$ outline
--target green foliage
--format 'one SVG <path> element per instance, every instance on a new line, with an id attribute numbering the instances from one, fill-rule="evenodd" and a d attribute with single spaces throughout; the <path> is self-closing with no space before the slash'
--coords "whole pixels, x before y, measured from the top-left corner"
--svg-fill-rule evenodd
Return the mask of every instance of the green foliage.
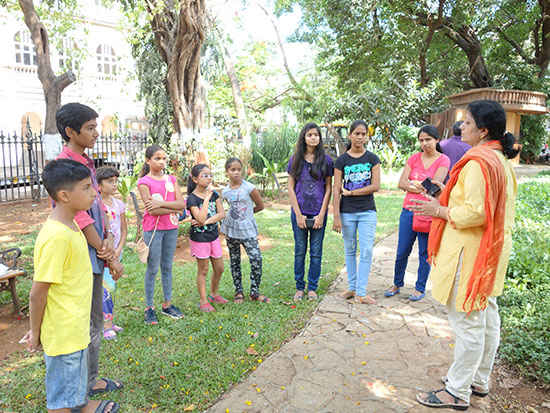
<path id="1" fill-rule="evenodd" d="M 275 125 L 267 129 L 262 133 L 252 137 L 252 157 L 249 163 L 256 172 L 261 171 L 268 165 L 263 161 L 263 157 L 271 163 L 277 163 L 277 168 L 276 172 L 281 172 L 285 170 L 300 131 L 287 124 L 280 125 Z"/>
<path id="2" fill-rule="evenodd" d="M 129 195 L 130 197 L 130 192 L 135 191 L 139 177 L 137 173 L 132 175 L 128 175 L 120 176 L 118 180 L 118 191 L 120 194 L 124 203 L 127 204 Z"/>
<path id="3" fill-rule="evenodd" d="M 162 145 L 168 145 L 172 134 L 174 133 L 173 122 L 173 107 L 165 86 L 167 69 L 167 65 L 162 59 L 154 43 L 153 34 L 149 32 L 141 31 L 136 31 L 130 40 L 132 45 L 132 54 L 136 62 L 136 75 L 139 81 L 139 90 L 138 97 L 145 100 L 145 114 L 150 126 L 149 135 L 153 142 L 156 142 Z"/>
<path id="4" fill-rule="evenodd" d="M 522 144 L 521 159 L 529 163 L 532 163 L 538 159 L 541 149 L 547 138 L 548 134 L 545 125 L 548 118 L 547 116 L 535 115 L 523 115 L 521 118 L 521 122 L 519 142 Z"/>
<path id="5" fill-rule="evenodd" d="M 550 383 L 550 349 L 547 345 L 550 341 L 550 252 L 548 248 L 550 244 L 550 179 L 540 176 L 520 185 L 516 205 L 516 220 L 513 235 L 513 248 L 509 265 L 504 295 L 499 300 L 502 318 L 502 343 L 500 347 L 500 354 L 506 360 L 517 366 L 528 377 Z"/>

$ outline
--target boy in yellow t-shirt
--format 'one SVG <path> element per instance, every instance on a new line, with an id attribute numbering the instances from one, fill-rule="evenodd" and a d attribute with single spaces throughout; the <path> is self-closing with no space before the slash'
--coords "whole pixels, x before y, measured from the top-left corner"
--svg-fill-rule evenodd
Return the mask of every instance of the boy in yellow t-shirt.
<path id="1" fill-rule="evenodd" d="M 76 213 L 90 208 L 96 196 L 87 167 L 73 160 L 62 159 L 49 162 L 42 175 L 44 185 L 56 205 L 37 237 L 34 252 L 35 273 L 30 295 L 30 330 L 24 338 L 30 351 L 36 351 L 42 344 L 46 366 L 46 395 L 48 412 L 69 412 L 73 409 L 86 413 L 93 412 L 117 412 L 121 406 L 111 401 L 88 401 L 87 396 L 88 359 L 87 348 L 90 341 L 90 310 L 92 294 L 92 269 L 86 239 L 74 220 Z"/>

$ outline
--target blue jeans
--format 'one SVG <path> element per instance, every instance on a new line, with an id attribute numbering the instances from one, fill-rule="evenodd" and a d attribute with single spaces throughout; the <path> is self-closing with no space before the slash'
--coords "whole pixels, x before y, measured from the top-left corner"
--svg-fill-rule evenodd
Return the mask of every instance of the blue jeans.
<path id="1" fill-rule="evenodd" d="M 404 277 L 409 257 L 416 238 L 418 238 L 419 264 L 417 280 L 415 287 L 417 291 L 424 293 L 426 284 L 430 270 L 430 266 L 427 261 L 428 255 L 427 249 L 428 245 L 428 233 L 418 232 L 413 231 L 412 227 L 413 223 L 413 212 L 406 209 L 402 209 L 399 224 L 399 234 L 394 273 L 394 285 L 401 288 L 404 284 Z"/>
<path id="2" fill-rule="evenodd" d="M 68 354 L 64 354 L 55 356 L 49 356 L 44 353 L 44 357 L 46 366 L 46 375 L 45 380 L 46 388 L 47 408 L 52 410 L 59 409 L 80 407 L 86 405 L 87 401 L 88 367 L 88 348 Z"/>
<path id="3" fill-rule="evenodd" d="M 372 262 L 372 254 L 375 237 L 377 218 L 376 210 L 367 211 L 355 213 L 341 213 L 342 232 L 344 244 L 346 266 L 348 277 L 348 287 L 350 291 L 354 291 L 358 296 L 365 296 Z M 357 237 L 359 241 L 360 256 L 358 269 L 356 256 L 357 248 Z"/>
<path id="4" fill-rule="evenodd" d="M 178 229 L 173 229 L 169 230 L 157 230 L 150 245 L 145 278 L 146 307 L 153 307 L 153 302 L 155 279 L 160 265 L 162 280 L 162 284 L 164 296 L 164 301 L 170 301 L 172 297 L 172 265 L 177 242 Z M 145 231 L 143 237 L 145 243 L 149 245 L 153 231 Z"/>
<path id="5" fill-rule="evenodd" d="M 308 273 L 308 291 L 316 291 L 318 287 L 318 283 L 321 272 L 322 250 L 327 218 L 326 214 L 322 227 L 318 229 L 303 229 L 298 227 L 295 213 L 291 209 L 291 220 L 295 242 L 294 255 L 294 268 L 296 287 L 297 290 L 303 291 L 305 288 L 304 276 L 305 272 L 305 259 L 309 234 L 310 252 L 310 265 Z M 306 215 L 307 218 L 313 218 L 313 215 Z"/>

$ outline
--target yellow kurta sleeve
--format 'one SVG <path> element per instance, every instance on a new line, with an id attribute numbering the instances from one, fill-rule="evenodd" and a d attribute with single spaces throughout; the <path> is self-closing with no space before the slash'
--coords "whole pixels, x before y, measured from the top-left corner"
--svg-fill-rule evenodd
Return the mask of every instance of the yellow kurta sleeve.
<path id="1" fill-rule="evenodd" d="M 464 198 L 463 203 L 449 209 L 449 214 L 451 225 L 457 229 L 463 229 L 483 226 L 486 220 L 485 207 L 485 198 L 486 194 L 485 187 L 485 182 L 480 165 L 474 161 L 470 161 L 464 167 L 459 178 L 459 185 L 465 189 L 463 190 Z"/>

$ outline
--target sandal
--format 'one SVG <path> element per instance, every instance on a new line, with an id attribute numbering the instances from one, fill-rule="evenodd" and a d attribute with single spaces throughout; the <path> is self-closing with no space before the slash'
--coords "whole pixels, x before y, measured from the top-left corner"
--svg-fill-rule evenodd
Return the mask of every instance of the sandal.
<path id="1" fill-rule="evenodd" d="M 114 328 L 108 328 L 103 331 L 103 338 L 107 340 L 112 340 L 117 338 L 117 334 Z"/>
<path id="2" fill-rule="evenodd" d="M 387 297 L 392 297 L 400 293 L 400 288 L 393 285 L 395 286 L 393 286 L 384 292 L 384 296 Z"/>
<path id="3" fill-rule="evenodd" d="M 242 292 L 239 292 L 235 294 L 233 301 L 236 304 L 242 304 L 244 301 L 244 296 Z"/>
<path id="4" fill-rule="evenodd" d="M 443 389 L 427 392 L 420 393 L 416 395 L 416 398 L 419 403 L 425 406 L 435 408 L 449 408 L 457 410 L 467 410 L 469 406 L 466 402 L 456 397 L 444 388 Z M 441 392 L 445 392 L 453 397 L 453 403 L 446 403 L 439 399 L 436 394 Z M 458 403 L 462 401 L 464 403 Z"/>
<path id="5" fill-rule="evenodd" d="M 313 301 L 318 300 L 319 297 L 315 291 L 310 290 L 307 294 L 307 298 L 309 301 Z"/>
<path id="6" fill-rule="evenodd" d="M 105 388 L 94 389 L 92 388 L 88 393 L 90 397 L 94 396 L 95 395 L 105 393 L 107 392 L 119 390 L 123 388 L 123 384 L 122 383 L 118 383 L 110 379 L 106 378 L 99 379 L 103 381 L 107 384 Z"/>
<path id="7" fill-rule="evenodd" d="M 253 296 L 255 295 L 250 295 L 250 300 L 252 301 L 256 301 L 264 303 L 270 303 L 271 301 L 269 298 L 263 295 L 259 295 Z"/>
<path id="8" fill-rule="evenodd" d="M 225 304 L 229 302 L 229 301 L 220 295 L 216 295 L 214 296 L 210 295 L 209 294 L 207 298 L 210 303 Z"/>
<path id="9" fill-rule="evenodd" d="M 199 302 L 199 310 L 203 312 L 209 313 L 210 312 L 214 312 L 216 311 L 214 307 L 208 302 L 204 304 L 200 304 Z"/>
<path id="10" fill-rule="evenodd" d="M 363 296 L 355 296 L 355 303 L 360 304 L 376 304 L 376 300 L 369 296 L 370 295 L 367 295 Z"/>
<path id="11" fill-rule="evenodd" d="M 482 390 L 481 387 L 472 384 L 471 387 L 472 394 L 479 397 L 486 397 L 489 393 L 489 391 Z M 441 379 L 442 383 L 445 384 L 447 383 L 447 378 L 446 376 L 442 376 Z"/>
<path id="12" fill-rule="evenodd" d="M 95 413 L 115 413 L 119 411 L 120 409 L 120 405 L 116 402 L 109 400 L 102 400 L 98 406 L 95 411 Z"/>
<path id="13" fill-rule="evenodd" d="M 297 302 L 302 300 L 304 296 L 304 294 L 303 290 L 297 290 L 293 298 L 294 301 Z"/>
<path id="14" fill-rule="evenodd" d="M 353 291 L 349 291 L 349 290 L 340 294 L 340 296 L 344 299 L 350 299 L 354 297 L 355 296 L 355 292 Z"/>

